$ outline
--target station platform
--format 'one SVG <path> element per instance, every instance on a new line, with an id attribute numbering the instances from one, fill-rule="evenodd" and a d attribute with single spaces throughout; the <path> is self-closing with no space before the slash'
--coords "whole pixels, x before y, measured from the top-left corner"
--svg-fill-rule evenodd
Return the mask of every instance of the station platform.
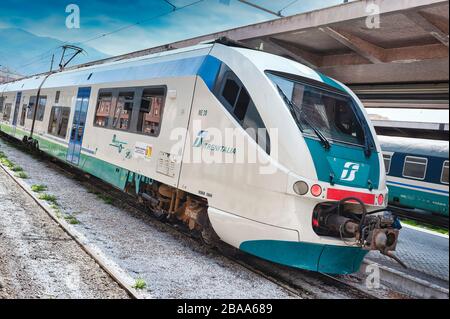
<path id="1" fill-rule="evenodd" d="M 444 235 L 403 224 L 403 228 L 400 233 L 397 249 L 395 253 L 408 267 L 407 270 L 393 260 L 376 252 L 371 252 L 366 256 L 366 261 L 376 263 L 413 277 L 418 278 L 445 289 L 449 289 L 449 237 Z"/>

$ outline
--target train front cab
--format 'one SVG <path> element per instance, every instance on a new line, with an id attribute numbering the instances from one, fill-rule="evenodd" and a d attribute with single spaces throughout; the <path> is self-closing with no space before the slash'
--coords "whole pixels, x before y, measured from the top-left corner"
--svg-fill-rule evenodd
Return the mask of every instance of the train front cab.
<path id="1" fill-rule="evenodd" d="M 189 136 L 197 136 L 199 143 L 192 143 L 192 151 L 211 152 L 215 150 L 232 150 L 235 157 L 246 159 L 241 163 L 220 163 L 216 162 L 197 164 L 190 162 L 189 154 L 184 156 L 180 182 L 181 189 L 195 194 L 200 193 L 208 196 L 208 215 L 214 229 L 222 240 L 253 255 L 285 265 L 309 270 L 343 274 L 357 272 L 363 258 L 369 249 L 375 249 L 371 236 L 389 237 L 389 243 L 383 248 L 394 249 L 397 233 L 393 228 L 391 217 L 366 217 L 365 231 L 371 229 L 359 243 L 354 239 L 356 232 L 363 230 L 355 222 L 354 215 L 361 215 L 363 210 L 358 202 L 348 201 L 342 204 L 344 215 L 338 220 L 316 218 L 318 214 L 326 218 L 325 207 L 350 197 L 356 197 L 362 200 L 367 211 L 384 208 L 386 193 L 384 169 L 380 149 L 374 138 L 374 130 L 367 122 L 367 117 L 354 95 L 340 84 L 296 63 L 296 71 L 304 69 L 303 86 L 315 97 L 329 93 L 327 97 L 345 96 L 345 101 L 352 101 L 346 124 L 359 128 L 358 132 L 349 127 L 359 144 L 334 142 L 328 135 L 326 143 L 310 125 L 307 135 L 300 128 L 285 96 L 289 95 L 286 84 L 278 84 L 270 76 L 283 76 L 283 72 L 266 70 L 279 70 L 278 66 L 287 65 L 283 70 L 288 70 L 293 61 L 255 51 L 236 49 L 225 50 L 220 45 L 211 51 L 214 58 L 219 60 L 214 84 L 198 81 L 193 104 Z M 234 144 L 210 139 L 215 128 L 223 132 L 228 128 L 237 128 L 236 139 L 245 139 L 247 149 L 241 149 Z M 269 129 L 268 139 L 258 134 L 246 134 L 249 127 L 255 129 Z M 248 162 L 248 155 L 256 152 L 261 160 L 257 163 Z M 348 227 L 348 233 L 336 234 L 335 228 L 344 224 Z M 298 182 L 304 182 L 308 189 L 303 193 L 297 193 Z M 271 66 L 260 68 L 258 60 L 275 61 Z M 260 173 L 262 168 L 273 172 L 269 174 Z M 247 101 L 244 108 L 238 102 L 243 100 Z M 277 128 L 277 133 L 270 132 L 270 128 Z M 241 94 L 249 94 L 244 100 Z M 327 234 L 323 228 L 329 228 Z"/>

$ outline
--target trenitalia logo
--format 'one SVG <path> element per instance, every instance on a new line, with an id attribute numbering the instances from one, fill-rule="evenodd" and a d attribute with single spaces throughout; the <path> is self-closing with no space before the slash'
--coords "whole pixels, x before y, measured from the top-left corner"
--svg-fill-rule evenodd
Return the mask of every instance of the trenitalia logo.
<path id="1" fill-rule="evenodd" d="M 351 162 L 347 162 L 346 164 L 345 162 L 343 173 L 342 171 L 341 180 L 344 181 L 354 181 L 356 178 L 356 174 L 359 170 L 360 168 L 360 164 Z"/>
<path id="2" fill-rule="evenodd" d="M 205 142 L 204 139 L 208 136 L 208 132 L 203 130 L 198 133 L 196 138 L 193 144 L 193 147 L 202 147 L 206 149 L 214 152 L 216 151 L 224 153 L 235 154 L 236 154 L 237 149 L 236 148 L 217 145 Z"/>
<path id="3" fill-rule="evenodd" d="M 178 163 L 189 164 L 245 164 L 252 168 L 257 168 L 260 175 L 269 175 L 277 173 L 280 166 L 277 164 L 278 160 L 278 129 L 270 129 L 270 140 L 267 138 L 269 134 L 267 129 L 246 129 L 244 133 L 241 128 L 234 128 L 228 127 L 220 129 L 216 127 L 203 127 L 201 119 L 192 121 L 192 127 L 188 130 L 184 127 L 172 128 L 170 135 L 170 139 L 173 143 L 171 146 L 169 153 L 175 158 Z M 265 143 L 270 143 L 270 155 L 266 153 L 269 148 Z M 245 169 L 244 165 L 240 165 L 239 168 Z"/>
<path id="4" fill-rule="evenodd" d="M 197 137 L 195 141 L 194 142 L 193 147 L 201 147 L 203 145 L 204 139 L 205 138 L 206 138 L 208 132 L 203 130 L 197 134 Z"/>

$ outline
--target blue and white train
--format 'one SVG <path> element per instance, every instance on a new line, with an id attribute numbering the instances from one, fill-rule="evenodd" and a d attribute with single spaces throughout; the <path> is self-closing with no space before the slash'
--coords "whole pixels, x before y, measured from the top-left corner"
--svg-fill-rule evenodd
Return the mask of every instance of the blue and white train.
<path id="1" fill-rule="evenodd" d="M 424 215 L 426 213 L 438 215 L 448 218 L 449 214 L 449 141 L 442 141 L 408 138 L 399 137 L 379 136 L 384 158 L 387 177 L 387 183 L 389 190 L 389 204 L 401 207 L 422 210 Z"/>
<path id="2" fill-rule="evenodd" d="M 193 47 L 35 76 L 0 86 L 0 126 L 2 131 L 123 190 L 134 194 L 156 214 L 176 217 L 209 241 L 215 237 L 250 254 L 288 266 L 329 273 L 343 274 L 357 271 L 368 250 L 376 250 L 389 255 L 395 248 L 398 236 L 398 226 L 393 216 L 383 211 L 387 204 L 386 178 L 382 153 L 375 132 L 359 99 L 346 86 L 303 65 L 282 57 L 225 43 L 214 42 Z M 225 161 L 191 160 L 196 153 L 201 159 L 226 157 Z M 230 129 L 233 133 L 233 139 L 217 139 Z"/>

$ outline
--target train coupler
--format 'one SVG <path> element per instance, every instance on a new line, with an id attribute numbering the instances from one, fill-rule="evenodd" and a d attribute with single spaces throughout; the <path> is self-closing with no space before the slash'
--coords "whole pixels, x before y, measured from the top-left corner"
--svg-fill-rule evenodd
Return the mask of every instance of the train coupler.
<path id="1" fill-rule="evenodd" d="M 406 265 L 397 257 L 393 253 L 396 249 L 401 226 L 397 217 L 385 209 L 369 212 L 363 202 L 357 198 L 346 198 L 338 202 L 327 202 L 317 205 L 314 211 L 313 218 L 313 229 L 318 235 L 336 237 L 341 239 L 346 242 L 352 240 L 352 245 L 361 247 L 361 249 L 378 251 L 382 254 L 395 260 L 406 269 Z"/>

